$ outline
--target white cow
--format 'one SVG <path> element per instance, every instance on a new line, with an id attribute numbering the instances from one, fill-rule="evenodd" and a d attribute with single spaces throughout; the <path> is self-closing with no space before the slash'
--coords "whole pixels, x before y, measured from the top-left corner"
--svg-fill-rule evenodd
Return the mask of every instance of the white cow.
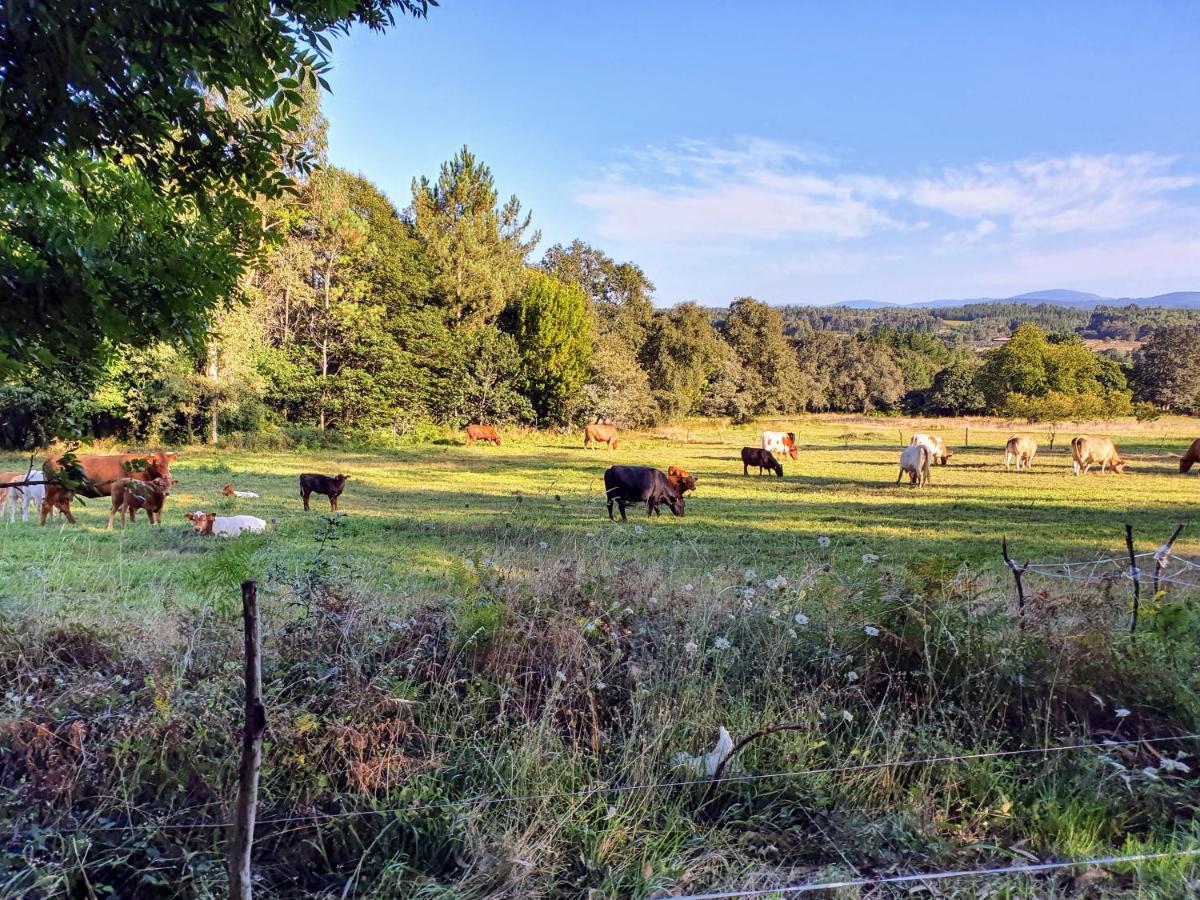
<path id="1" fill-rule="evenodd" d="M 924 446 L 928 451 L 932 460 L 938 464 L 944 466 L 953 454 L 947 447 L 941 435 L 922 433 L 918 433 L 913 435 L 910 441 L 910 445 Z"/>
<path id="2" fill-rule="evenodd" d="M 899 472 L 896 484 L 900 484 L 904 475 L 908 474 L 912 485 L 920 486 L 930 484 L 930 452 L 924 445 L 912 444 L 902 451 L 899 462 Z"/>
<path id="3" fill-rule="evenodd" d="M 791 432 L 764 431 L 761 436 L 760 443 L 761 449 L 767 450 L 775 454 L 788 454 L 792 460 L 798 459 L 798 451 L 795 441 L 795 434 Z"/>
<path id="4" fill-rule="evenodd" d="M 264 531 L 267 525 L 266 521 L 260 518 L 248 515 L 241 515 L 222 517 L 198 510 L 190 514 L 186 514 L 184 518 L 192 523 L 197 533 L 203 535 L 213 535 L 223 537 L 233 537 L 245 532 L 255 533 Z"/>
<path id="5" fill-rule="evenodd" d="M 1030 437 L 1023 435 L 1011 436 L 1006 445 L 1005 454 L 1005 465 L 1006 471 L 1010 471 L 1010 466 L 1015 460 L 1016 470 L 1019 471 L 1023 468 L 1030 468 L 1038 448 L 1036 441 Z"/>

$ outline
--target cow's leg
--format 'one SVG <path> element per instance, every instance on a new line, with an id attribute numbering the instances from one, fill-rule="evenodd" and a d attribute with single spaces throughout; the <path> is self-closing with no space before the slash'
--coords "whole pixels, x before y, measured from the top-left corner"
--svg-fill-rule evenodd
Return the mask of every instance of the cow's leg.
<path id="1" fill-rule="evenodd" d="M 118 510 L 117 506 L 114 504 L 110 506 L 110 512 L 106 529 L 107 530 L 111 531 L 113 527 L 113 521 Z M 124 528 L 124 520 L 125 518 L 123 505 L 121 511 L 121 520 L 122 528 Z"/>
<path id="2" fill-rule="evenodd" d="M 50 501 L 47 499 L 43 499 L 42 505 L 40 510 L 39 525 L 45 526 L 44 525 L 51 509 Z"/>
<path id="3" fill-rule="evenodd" d="M 627 521 L 626 512 L 626 501 L 622 498 L 618 498 L 618 504 L 620 512 L 621 520 L 623 522 Z"/>
<path id="4" fill-rule="evenodd" d="M 70 524 L 75 524 L 76 521 L 70 510 L 70 500 L 68 500 L 59 508 Z"/>
<path id="5" fill-rule="evenodd" d="M 613 506 L 614 502 L 611 496 L 607 497 L 607 509 L 610 520 L 615 521 L 613 514 Z"/>
<path id="6" fill-rule="evenodd" d="M 748 473 L 748 464 L 744 462 L 744 467 L 743 465 L 744 471 L 744 476 L 749 474 Z"/>
<path id="7" fill-rule="evenodd" d="M 301 492 L 301 496 L 303 503 L 303 508 L 305 511 L 309 511 L 309 492 L 302 489 Z"/>
<path id="8" fill-rule="evenodd" d="M 331 511 L 336 512 L 338 508 L 337 504 L 338 498 L 338 494 L 331 494 L 329 500 L 330 498 Z"/>

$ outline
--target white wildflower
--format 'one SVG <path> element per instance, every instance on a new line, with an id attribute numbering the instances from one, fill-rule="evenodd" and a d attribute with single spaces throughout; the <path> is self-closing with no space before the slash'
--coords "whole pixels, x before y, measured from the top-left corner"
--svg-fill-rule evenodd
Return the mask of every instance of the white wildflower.
<path id="1" fill-rule="evenodd" d="M 823 535 L 817 538 L 818 545 L 822 548 L 827 548 L 831 546 L 831 541 L 830 537 Z"/>
<path id="2" fill-rule="evenodd" d="M 748 567 L 743 573 L 744 580 L 748 581 L 752 581 L 755 577 L 756 574 L 754 570 Z"/>
<path id="3" fill-rule="evenodd" d="M 1118 718 L 1123 718 L 1127 717 L 1131 714 L 1129 709 L 1123 707 L 1115 710 L 1115 716 Z"/>
<path id="4" fill-rule="evenodd" d="M 595 683 L 595 688 L 598 690 L 604 690 L 607 686 L 606 682 L 600 680 Z"/>
<path id="5" fill-rule="evenodd" d="M 864 626 L 864 632 L 867 636 L 874 637 L 879 636 L 880 632 L 878 628 L 870 625 Z"/>
<path id="6" fill-rule="evenodd" d="M 689 592 L 693 591 L 694 587 L 692 583 L 685 583 L 683 586 L 683 590 Z"/>
<path id="7" fill-rule="evenodd" d="M 589 531 L 585 533 L 585 537 L 589 538 L 593 538 L 596 536 L 594 532 Z"/>
<path id="8" fill-rule="evenodd" d="M 798 612 L 794 615 L 793 619 L 796 624 L 801 626 L 805 626 L 809 624 L 809 618 L 802 612 Z"/>
<path id="9" fill-rule="evenodd" d="M 611 805 L 607 807 L 606 814 L 606 819 L 611 819 L 615 817 L 617 812 L 617 808 Z"/>
<path id="10" fill-rule="evenodd" d="M 788 631 L 789 636 L 793 638 L 798 638 L 798 633 L 794 628 L 789 628 Z"/>
<path id="11" fill-rule="evenodd" d="M 865 565 L 871 565 L 876 563 L 879 561 L 879 557 L 873 553 L 864 553 L 861 557 L 862 563 Z"/>
<path id="12" fill-rule="evenodd" d="M 752 587 L 747 587 L 742 591 L 742 595 L 744 599 L 753 599 L 756 595 L 756 590 Z"/>
<path id="13" fill-rule="evenodd" d="M 714 648 L 720 651 L 725 651 L 731 649 L 731 642 L 727 639 L 719 635 L 714 641 Z"/>
<path id="14" fill-rule="evenodd" d="M 648 598 L 648 603 L 651 605 L 657 605 L 659 601 L 656 596 L 652 596 Z"/>
<path id="15" fill-rule="evenodd" d="M 546 549 L 548 548 L 548 544 L 547 542 L 543 540 L 544 541 L 539 541 L 539 545 L 538 545 L 540 549 Z"/>
<path id="16" fill-rule="evenodd" d="M 1168 772 L 1178 772 L 1184 774 L 1190 773 L 1190 767 L 1178 760 L 1169 758 L 1164 758 L 1160 760 L 1159 768 L 1163 771 Z"/>
<path id="17" fill-rule="evenodd" d="M 788 583 L 786 577 L 781 574 L 767 580 L 764 584 L 766 588 L 770 590 L 780 590 L 786 587 Z"/>
<path id="18" fill-rule="evenodd" d="M 852 683 L 859 681 L 859 674 L 855 671 L 849 671 L 846 676 L 848 681 Z"/>
<path id="19" fill-rule="evenodd" d="M 694 655 L 698 652 L 699 648 L 696 642 L 689 640 L 684 646 L 685 653 L 689 655 Z"/>
<path id="20" fill-rule="evenodd" d="M 847 710 L 843 710 L 841 714 L 842 718 L 845 722 L 849 723 L 853 722 L 853 715 Z"/>
<path id="21" fill-rule="evenodd" d="M 635 525 L 633 529 L 635 534 L 642 534 L 644 531 L 644 527 L 640 525 Z"/>
<path id="22" fill-rule="evenodd" d="M 556 670 L 556 679 L 561 682 L 565 682 L 567 678 L 566 673 L 562 670 Z"/>
<path id="23" fill-rule="evenodd" d="M 1158 780 L 1158 769 L 1154 767 L 1146 767 L 1141 770 L 1143 775 L 1153 780 Z"/>

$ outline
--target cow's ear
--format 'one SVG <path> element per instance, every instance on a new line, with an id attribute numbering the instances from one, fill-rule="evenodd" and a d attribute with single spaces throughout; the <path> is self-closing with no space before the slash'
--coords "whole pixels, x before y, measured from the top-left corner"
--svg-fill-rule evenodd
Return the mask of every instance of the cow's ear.
<path id="1" fill-rule="evenodd" d="M 210 523 L 214 522 L 216 517 L 216 513 L 207 513 L 205 519 Z"/>

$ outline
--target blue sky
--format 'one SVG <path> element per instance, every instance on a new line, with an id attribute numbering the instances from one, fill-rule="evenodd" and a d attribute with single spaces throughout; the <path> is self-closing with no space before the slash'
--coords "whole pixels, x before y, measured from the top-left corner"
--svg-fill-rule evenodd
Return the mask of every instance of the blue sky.
<path id="1" fill-rule="evenodd" d="M 502 195 L 517 194 L 544 235 L 540 249 L 579 237 L 648 271 L 662 306 L 689 299 L 719 305 L 746 294 L 774 303 L 822 303 L 861 298 L 898 301 L 1007 295 L 1065 286 L 1111 296 L 1139 296 L 1200 287 L 1200 2 L 995 3 L 631 2 L 445 0 L 425 21 L 404 20 L 382 37 L 357 30 L 334 46 L 331 96 L 326 99 L 332 161 L 373 179 L 403 209 L 415 174 L 431 174 L 464 143 L 492 167 Z"/>

